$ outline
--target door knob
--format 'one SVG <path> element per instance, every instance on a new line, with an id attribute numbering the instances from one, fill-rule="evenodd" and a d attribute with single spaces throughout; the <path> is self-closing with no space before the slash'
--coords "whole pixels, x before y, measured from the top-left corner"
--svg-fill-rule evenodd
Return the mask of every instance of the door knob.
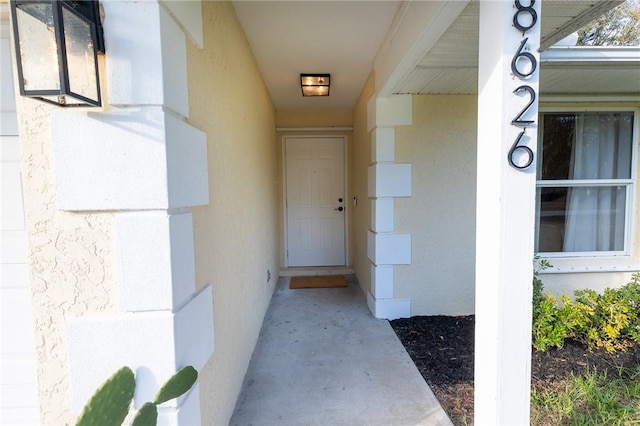
<path id="1" fill-rule="evenodd" d="M 340 211 L 340 212 L 344 210 L 345 209 L 341 206 L 337 208 L 334 208 L 334 210 Z"/>

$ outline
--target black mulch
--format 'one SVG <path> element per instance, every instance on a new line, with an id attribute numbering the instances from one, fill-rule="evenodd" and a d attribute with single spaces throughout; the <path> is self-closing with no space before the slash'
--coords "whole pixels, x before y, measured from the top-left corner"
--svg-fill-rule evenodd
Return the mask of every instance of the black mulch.
<path id="1" fill-rule="evenodd" d="M 417 316 L 412 318 L 389 321 L 391 325 L 419 370 L 448 414 L 456 425 L 473 425 L 473 418 L 474 316 Z M 613 370 L 620 365 L 631 366 L 640 364 L 640 345 L 630 345 L 628 351 L 611 353 L 598 349 L 590 351 L 581 343 L 568 340 L 561 349 L 553 349 L 543 352 L 532 350 L 532 385 L 538 389 L 553 389 L 554 384 L 568 377 L 572 372 L 577 374 L 589 368 L 599 371 Z"/>

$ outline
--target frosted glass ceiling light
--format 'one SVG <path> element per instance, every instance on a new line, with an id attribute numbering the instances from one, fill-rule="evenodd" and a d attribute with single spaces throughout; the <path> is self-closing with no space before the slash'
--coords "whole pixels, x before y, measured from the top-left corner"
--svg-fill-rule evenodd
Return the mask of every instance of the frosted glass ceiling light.
<path id="1" fill-rule="evenodd" d="M 304 96 L 329 96 L 330 84 L 330 74 L 300 74 L 302 94 Z"/>
<path id="2" fill-rule="evenodd" d="M 11 7 L 20 94 L 61 106 L 101 106 L 97 55 L 98 51 L 104 53 L 104 45 L 99 18 L 98 1 L 52 0 L 10 0 Z"/>

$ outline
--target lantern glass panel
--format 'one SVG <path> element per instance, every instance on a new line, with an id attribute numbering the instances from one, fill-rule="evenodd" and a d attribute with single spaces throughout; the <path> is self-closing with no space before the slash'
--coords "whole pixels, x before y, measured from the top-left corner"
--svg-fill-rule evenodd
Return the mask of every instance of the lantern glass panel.
<path id="1" fill-rule="evenodd" d="M 22 5 L 16 9 L 16 15 L 18 26 L 20 45 L 20 58 L 22 65 L 23 85 L 25 91 L 50 90 L 60 90 L 58 59 L 51 4 L 33 3 L 35 4 Z"/>
<path id="2" fill-rule="evenodd" d="M 69 90 L 72 94 L 76 94 L 95 101 L 99 101 L 98 90 L 98 80 L 96 66 L 95 67 L 96 55 L 92 34 L 92 28 L 90 24 L 65 8 L 63 8 L 62 13 L 64 28 L 65 46 L 68 72 L 69 76 Z"/>
<path id="3" fill-rule="evenodd" d="M 303 95 L 306 96 L 328 96 L 329 94 L 329 86 L 304 86 L 302 87 Z"/>

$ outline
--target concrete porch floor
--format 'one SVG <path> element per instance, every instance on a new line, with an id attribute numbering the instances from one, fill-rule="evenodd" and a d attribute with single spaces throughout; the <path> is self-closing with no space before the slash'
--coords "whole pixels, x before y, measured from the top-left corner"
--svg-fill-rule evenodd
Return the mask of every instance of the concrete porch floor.
<path id="1" fill-rule="evenodd" d="M 348 275 L 348 288 L 328 289 L 288 289 L 290 277 L 281 277 L 274 294 L 230 424 L 235 425 L 348 425 L 451 425 L 450 421 L 386 320 L 375 319 L 368 310 L 365 299 L 353 275 Z"/>

